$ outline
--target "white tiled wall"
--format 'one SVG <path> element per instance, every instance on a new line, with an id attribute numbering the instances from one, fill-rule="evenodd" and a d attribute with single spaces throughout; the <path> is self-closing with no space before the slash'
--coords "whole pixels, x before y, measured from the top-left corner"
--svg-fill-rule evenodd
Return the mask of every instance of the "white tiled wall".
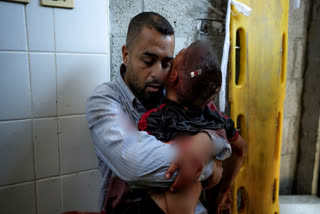
<path id="1" fill-rule="evenodd" d="M 55 51 L 54 26 L 54 9 L 47 7 L 40 7 L 39 1 L 32 0 L 26 8 L 27 26 L 28 42 L 29 46 L 29 50 L 34 51 Z"/>
<path id="2" fill-rule="evenodd" d="M 57 116 L 56 96 L 57 98 L 56 87 L 56 78 L 55 53 L 30 53 L 29 55 L 31 82 L 32 97 L 33 115 L 35 117 L 44 117 Z"/>
<path id="3" fill-rule="evenodd" d="M 106 72 L 107 68 L 107 56 L 104 54 L 56 54 L 57 70 L 57 84 L 58 94 L 57 98 L 58 104 L 58 114 L 60 115 L 81 114 L 85 113 L 85 102 L 88 97 L 92 92 L 97 85 L 108 80 L 108 76 Z"/>
<path id="4" fill-rule="evenodd" d="M 34 167 L 34 159 L 32 136 L 32 120 L 12 120 L 14 121 L 0 122 L 0 138 L 1 136 L 0 145 L 0 170 L 1 174 L 0 179 L 0 186 L 1 186 L 33 180 L 35 172 Z"/>
<path id="5" fill-rule="evenodd" d="M 0 205 L 1 213 L 10 214 L 24 213 L 25 214 L 35 214 L 36 212 L 36 201 L 35 186 L 34 182 L 27 182 L 29 183 L 18 184 L 13 186 L 1 187 L 0 188 Z"/>
<path id="6" fill-rule="evenodd" d="M 0 46 L 1 50 L 20 50 L 27 51 L 26 25 L 24 9 L 25 8 L 22 4 L 18 4 L 2 3 L 1 1 L 0 12 L 0 30 L 1 28 Z"/>
<path id="7" fill-rule="evenodd" d="M 61 152 L 60 150 L 61 171 L 63 174 L 67 174 L 71 173 L 95 168 L 98 164 L 90 138 L 89 131 L 87 127 L 86 120 L 85 116 L 81 115 L 82 116 L 77 116 L 59 117 L 59 127 L 60 131 L 59 138 L 60 146 Z"/>
<path id="8" fill-rule="evenodd" d="M 100 174 L 97 168 L 97 161 L 89 134 L 85 117 L 85 102 L 88 96 L 97 85 L 110 79 L 109 46 L 109 0 L 75 0 L 75 9 L 67 9 L 44 7 L 40 6 L 40 0 L 31 0 L 29 4 L 23 4 L 0 1 L 0 155 L 0 213 L 55 214 L 70 210 L 87 211 L 97 211 L 97 202 Z"/>
<path id="9" fill-rule="evenodd" d="M 90 210 L 94 210 L 96 207 L 96 203 L 98 200 L 98 196 L 96 193 L 100 184 L 99 180 L 100 178 L 100 172 L 97 170 L 91 170 L 93 171 L 84 172 L 76 174 L 64 176 L 61 178 L 62 190 L 62 206 L 63 210 L 77 210 L 81 211 Z M 88 180 L 93 181 L 88 184 Z"/>
<path id="10" fill-rule="evenodd" d="M 1 101 L 0 120 L 18 119 L 31 117 L 31 103 L 29 74 L 28 63 L 28 53 L 8 52 L 2 52 L 1 50 L 0 55 L 1 74 L 0 83 L 0 93 Z"/>
<path id="11" fill-rule="evenodd" d="M 75 52 L 98 53 L 106 53 L 107 49 L 107 41 L 105 37 L 107 29 L 107 11 L 108 9 L 106 0 L 81 0 L 76 2 L 76 10 L 71 10 L 67 13 L 62 10 L 54 10 L 55 28 L 56 50 L 60 52 Z"/>
<path id="12" fill-rule="evenodd" d="M 38 214 L 52 214 L 61 213 L 61 185 L 60 178 L 55 177 L 57 178 L 44 179 L 44 180 L 37 181 L 36 186 L 37 186 L 38 208 Z"/>
<path id="13" fill-rule="evenodd" d="M 58 122 L 56 118 L 47 118 L 43 119 L 34 119 L 33 122 L 34 145 L 35 149 L 35 161 L 36 177 L 37 179 L 50 177 L 51 176 L 58 176 L 60 172 L 59 165 L 60 165 L 59 154 L 58 126 Z"/>

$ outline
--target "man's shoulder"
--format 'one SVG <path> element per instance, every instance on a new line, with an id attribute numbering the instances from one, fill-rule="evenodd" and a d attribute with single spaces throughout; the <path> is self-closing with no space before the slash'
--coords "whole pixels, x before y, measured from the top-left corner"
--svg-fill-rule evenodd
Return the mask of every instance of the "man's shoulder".
<path id="1" fill-rule="evenodd" d="M 118 85 L 115 80 L 111 80 L 113 81 L 105 82 L 99 85 L 95 88 L 91 94 L 90 98 L 93 97 L 101 96 L 106 97 L 112 98 L 113 97 L 118 97 L 119 94 L 121 90 L 120 89 Z"/>
<path id="2" fill-rule="evenodd" d="M 111 82 L 106 82 L 101 84 L 95 88 L 87 100 L 87 107 L 94 106 L 98 103 L 106 103 L 110 104 L 115 103 L 119 103 L 120 91 L 120 90 L 115 81 L 109 81 Z"/>
<path id="3" fill-rule="evenodd" d="M 113 80 L 114 81 L 105 82 L 96 87 L 93 92 L 92 95 L 111 95 L 119 93 L 118 87 L 115 81 Z"/>

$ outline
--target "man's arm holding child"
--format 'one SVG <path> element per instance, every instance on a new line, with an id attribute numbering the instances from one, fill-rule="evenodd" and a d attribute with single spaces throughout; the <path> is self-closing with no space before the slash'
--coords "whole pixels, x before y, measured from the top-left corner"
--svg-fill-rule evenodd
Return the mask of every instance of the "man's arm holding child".
<path id="1" fill-rule="evenodd" d="M 130 119 L 123 106 L 115 95 L 112 94 L 110 89 L 105 89 L 109 87 L 105 85 L 97 89 L 87 102 L 87 117 L 89 127 L 95 148 L 96 153 L 103 162 L 107 163 L 112 171 L 123 180 L 137 187 L 169 187 L 176 176 L 176 173 L 169 179 L 165 176 L 165 172 L 173 161 L 179 156 L 181 160 L 180 165 L 184 167 L 179 172 L 179 174 L 188 168 L 189 159 L 198 159 L 207 162 L 210 158 L 210 152 L 212 152 L 212 141 L 206 133 L 200 133 L 191 137 L 191 147 L 187 155 L 179 153 L 174 145 L 165 144 L 143 131 L 138 131 L 136 127 L 130 123 Z M 190 169 L 194 175 L 194 180 L 203 169 L 199 167 Z M 205 174 L 205 178 L 209 177 L 212 171 L 207 167 L 209 172 Z M 183 179 L 179 179 L 177 182 L 183 182 Z M 199 143 L 203 146 L 198 147 Z M 193 151 L 192 148 L 198 148 Z"/>

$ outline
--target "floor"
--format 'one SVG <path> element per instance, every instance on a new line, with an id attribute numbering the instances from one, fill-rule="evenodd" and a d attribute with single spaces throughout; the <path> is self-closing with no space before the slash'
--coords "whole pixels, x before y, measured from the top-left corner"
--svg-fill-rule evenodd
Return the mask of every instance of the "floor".
<path id="1" fill-rule="evenodd" d="M 312 195 L 283 195 L 279 197 L 280 207 L 280 214 L 319 214 L 320 212 L 320 198 L 317 197 Z"/>

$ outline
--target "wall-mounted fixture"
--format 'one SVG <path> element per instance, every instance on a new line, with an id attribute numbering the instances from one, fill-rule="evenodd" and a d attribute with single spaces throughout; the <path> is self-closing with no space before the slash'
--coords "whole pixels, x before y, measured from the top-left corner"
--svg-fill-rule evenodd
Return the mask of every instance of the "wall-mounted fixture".
<path id="1" fill-rule="evenodd" d="M 28 3 L 31 1 L 29 0 L 0 0 L 1 1 L 13 2 L 22 3 Z"/>
<path id="2" fill-rule="evenodd" d="M 41 0 L 41 4 L 44 6 L 53 7 L 68 8 L 70 9 L 74 8 L 74 0 Z"/>
<path id="3" fill-rule="evenodd" d="M 201 35 L 206 35 L 208 36 L 213 33 L 222 33 L 223 31 L 223 26 L 221 22 L 221 20 L 209 19 L 197 19 L 201 22 L 198 23 L 198 30 L 199 30 Z"/>

